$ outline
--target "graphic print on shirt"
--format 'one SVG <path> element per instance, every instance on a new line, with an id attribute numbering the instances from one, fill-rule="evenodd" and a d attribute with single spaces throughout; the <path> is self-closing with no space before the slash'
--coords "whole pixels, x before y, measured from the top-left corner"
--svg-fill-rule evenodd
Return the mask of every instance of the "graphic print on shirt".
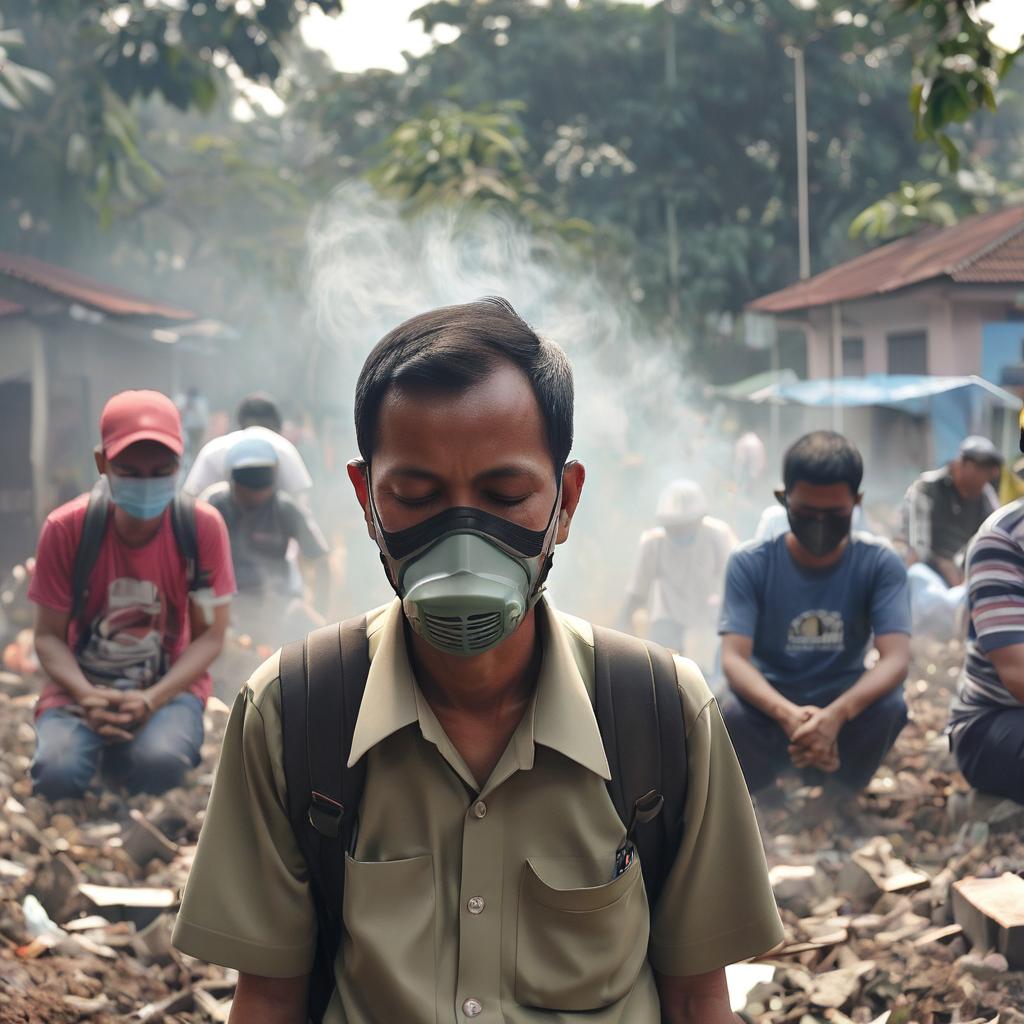
<path id="1" fill-rule="evenodd" d="M 843 617 L 839 612 L 818 609 L 801 613 L 791 621 L 788 632 L 787 645 L 787 653 L 794 653 L 816 650 L 843 651 L 845 642 Z"/>
<path id="2" fill-rule="evenodd" d="M 94 682 L 126 688 L 145 688 L 157 681 L 167 669 L 167 655 L 162 641 L 168 624 L 167 610 L 160 590 L 154 582 L 121 577 L 114 580 L 108 585 L 106 605 L 84 632 L 77 658 L 84 673 Z"/>

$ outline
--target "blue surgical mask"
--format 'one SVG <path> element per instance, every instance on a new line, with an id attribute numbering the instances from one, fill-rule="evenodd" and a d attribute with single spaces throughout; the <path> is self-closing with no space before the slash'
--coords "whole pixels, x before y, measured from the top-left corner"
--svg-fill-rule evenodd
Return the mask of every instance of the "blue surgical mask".
<path id="1" fill-rule="evenodd" d="M 173 500 L 177 491 L 178 475 L 145 478 L 123 477 L 109 472 L 108 477 L 112 501 L 128 515 L 141 520 L 151 520 L 159 517 Z"/>

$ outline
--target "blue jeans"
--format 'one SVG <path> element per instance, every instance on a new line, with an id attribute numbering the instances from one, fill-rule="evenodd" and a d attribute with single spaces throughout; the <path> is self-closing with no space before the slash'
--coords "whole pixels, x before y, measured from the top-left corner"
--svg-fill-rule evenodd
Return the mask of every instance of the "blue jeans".
<path id="1" fill-rule="evenodd" d="M 36 721 L 36 750 L 30 769 L 34 793 L 52 800 L 68 797 L 82 797 L 99 768 L 109 781 L 123 785 L 131 792 L 160 793 L 181 784 L 187 771 L 199 764 L 203 735 L 203 709 L 201 701 L 189 692 L 179 695 L 155 712 L 131 741 L 108 742 L 66 707 L 48 709 Z"/>
<path id="2" fill-rule="evenodd" d="M 907 709 L 901 688 L 896 689 L 875 702 L 841 728 L 838 736 L 839 770 L 834 773 L 823 773 L 815 769 L 805 769 L 801 774 L 809 782 L 819 783 L 831 778 L 852 789 L 863 789 L 871 779 L 908 720 Z M 749 790 L 755 792 L 771 784 L 792 765 L 788 752 L 789 741 L 784 731 L 774 720 L 730 692 L 723 702 L 722 713 Z"/>

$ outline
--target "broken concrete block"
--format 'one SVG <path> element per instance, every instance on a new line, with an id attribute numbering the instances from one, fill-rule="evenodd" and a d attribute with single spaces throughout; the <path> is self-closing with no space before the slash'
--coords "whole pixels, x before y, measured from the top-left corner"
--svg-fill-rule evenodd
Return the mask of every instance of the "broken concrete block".
<path id="1" fill-rule="evenodd" d="M 845 862 L 835 881 L 836 890 L 856 902 L 862 902 L 873 899 L 878 895 L 879 888 L 872 874 L 861 864 L 852 859 Z"/>
<path id="2" fill-rule="evenodd" d="M 924 932 L 914 940 L 914 947 L 921 947 L 929 945 L 933 943 L 947 943 L 952 939 L 962 934 L 962 929 L 960 925 L 955 924 L 931 928 Z"/>
<path id="3" fill-rule="evenodd" d="M 813 979 L 809 1000 L 814 1007 L 840 1009 L 855 998 L 860 989 L 863 977 L 876 968 L 873 961 L 863 961 L 858 966 L 831 971 L 817 976 Z"/>
<path id="4" fill-rule="evenodd" d="M 77 887 L 85 879 L 78 866 L 64 853 L 58 853 L 55 857 L 43 863 L 38 869 L 33 880 L 31 888 L 49 915 L 57 921 L 63 921 L 74 916 L 81 903 L 81 898 Z"/>
<path id="5" fill-rule="evenodd" d="M 146 963 L 165 964 L 172 962 L 173 958 L 171 940 L 173 921 L 171 915 L 165 913 L 156 918 L 132 938 L 132 947 L 139 959 Z"/>
<path id="6" fill-rule="evenodd" d="M 149 1003 L 142 1007 L 133 1015 L 132 1019 L 140 1021 L 163 1021 L 170 1015 L 190 1011 L 194 1005 L 192 990 L 188 989 L 183 991 L 174 993 L 157 1002 Z"/>
<path id="7" fill-rule="evenodd" d="M 967 821 L 987 824 L 992 834 L 1004 834 L 1008 832 L 1018 832 L 1024 829 L 1024 806 L 1014 801 L 998 797 L 972 790 L 967 799 Z"/>
<path id="8" fill-rule="evenodd" d="M 1007 873 L 993 879 L 967 878 L 954 883 L 952 887 L 953 917 L 977 950 L 994 950 L 1002 954 L 1014 970 L 1024 969 L 1024 879 L 1014 874 Z"/>
<path id="9" fill-rule="evenodd" d="M 156 826 L 149 822 L 140 811 L 133 809 L 130 813 L 132 824 L 124 833 L 122 846 L 125 852 L 140 866 L 144 866 L 155 858 L 169 864 L 178 853 L 178 846 L 173 842 Z"/>
<path id="10" fill-rule="evenodd" d="M 231 1001 L 221 1001 L 204 989 L 196 987 L 193 991 L 193 996 L 196 1007 L 202 1011 L 209 1019 L 217 1024 L 226 1024 L 229 1018 L 231 1007 Z"/>
<path id="11" fill-rule="evenodd" d="M 95 908 L 112 921 L 133 921 L 137 928 L 144 928 L 164 911 L 176 905 L 176 896 L 174 890 L 168 888 L 138 887 L 129 888 L 82 883 L 77 888 Z"/>
<path id="12" fill-rule="evenodd" d="M 831 895 L 831 886 L 823 873 L 815 865 L 777 865 L 770 870 L 769 877 L 777 902 L 799 914 L 804 914 L 815 904 Z"/>
<path id="13" fill-rule="evenodd" d="M 956 963 L 957 968 L 961 971 L 969 974 L 981 981 L 990 980 L 1000 974 L 1006 973 L 1009 968 L 1007 959 L 1001 953 L 991 953 L 983 955 L 977 952 L 971 952 L 959 958 Z"/>

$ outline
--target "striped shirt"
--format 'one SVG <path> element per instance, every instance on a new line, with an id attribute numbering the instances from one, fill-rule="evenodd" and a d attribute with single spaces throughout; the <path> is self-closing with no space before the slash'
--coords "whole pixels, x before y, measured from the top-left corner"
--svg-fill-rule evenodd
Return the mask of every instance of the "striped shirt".
<path id="1" fill-rule="evenodd" d="M 949 466 L 923 473 L 909 488 L 904 499 L 900 535 L 899 539 L 925 564 L 931 564 L 938 558 L 951 560 L 957 557 L 986 519 L 999 508 L 998 495 L 990 485 L 986 485 L 981 495 L 974 499 L 963 498 L 954 484 Z"/>
<path id="2" fill-rule="evenodd" d="M 966 657 L 951 715 L 953 725 L 997 708 L 1019 708 L 1023 706 L 1004 686 L 988 656 L 989 652 L 1015 644 L 1024 644 L 1024 498 L 990 515 L 969 546 L 966 569 L 966 580 L 970 618 Z"/>

